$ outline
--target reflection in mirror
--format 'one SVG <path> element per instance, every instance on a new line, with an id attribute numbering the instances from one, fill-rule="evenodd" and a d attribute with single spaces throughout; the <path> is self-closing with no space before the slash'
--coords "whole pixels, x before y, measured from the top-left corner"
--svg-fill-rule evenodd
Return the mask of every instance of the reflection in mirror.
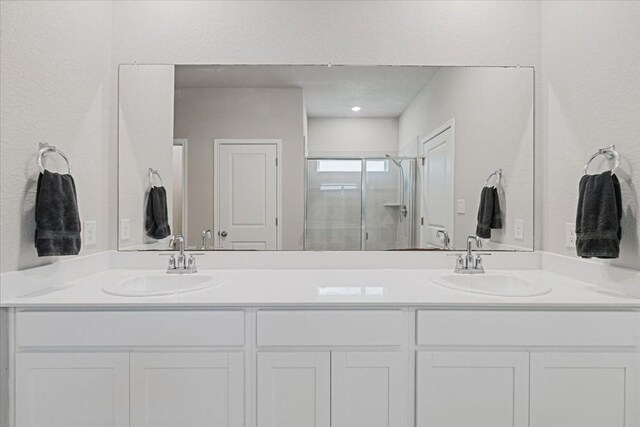
<path id="1" fill-rule="evenodd" d="M 211 250 L 462 250 L 468 235 L 479 235 L 488 250 L 533 250 L 533 68 L 520 67 L 309 66 L 121 65 L 119 71 L 119 250 L 169 250 L 170 235 L 183 235 L 188 249 Z M 148 177 L 149 168 L 157 171 L 162 180 Z M 156 230 L 169 230 L 168 236 Z"/>

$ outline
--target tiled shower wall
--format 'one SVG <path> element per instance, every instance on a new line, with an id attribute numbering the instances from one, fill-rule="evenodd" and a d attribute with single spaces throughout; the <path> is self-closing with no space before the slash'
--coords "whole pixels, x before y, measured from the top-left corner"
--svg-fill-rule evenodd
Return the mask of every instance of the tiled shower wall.
<path id="1" fill-rule="evenodd" d="M 361 172 L 317 172 L 317 160 L 308 160 L 307 185 L 306 230 L 305 250 L 360 250 L 362 234 L 362 207 L 364 202 L 364 220 L 368 237 L 363 250 L 385 250 L 409 247 L 411 243 L 413 192 L 413 160 L 404 160 L 403 165 L 405 176 L 405 203 L 410 211 L 407 217 L 400 218 L 400 187 L 398 167 L 391 161 L 386 160 L 386 171 L 373 171 L 365 172 L 363 193 Z"/>

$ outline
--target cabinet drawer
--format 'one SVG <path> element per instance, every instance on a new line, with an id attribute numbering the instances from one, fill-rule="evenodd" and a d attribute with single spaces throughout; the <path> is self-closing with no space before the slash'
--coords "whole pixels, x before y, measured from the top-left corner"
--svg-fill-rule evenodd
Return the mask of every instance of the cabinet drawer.
<path id="1" fill-rule="evenodd" d="M 610 312 L 598 311 L 592 312 L 508 311 L 436 310 L 432 311 L 420 310 L 417 317 L 417 344 L 422 345 L 516 345 L 533 346 L 537 345 L 560 346 L 635 346 L 640 344 L 640 312 Z"/>
<path id="2" fill-rule="evenodd" d="M 187 311 L 140 311 L 108 310 L 70 311 L 19 311 L 16 316 L 16 338 L 18 347 L 44 346 L 48 347 L 67 346 L 71 347 L 84 346 L 239 346 L 244 344 L 244 312 L 240 310 L 224 311 L 191 310 Z"/>
<path id="3" fill-rule="evenodd" d="M 258 311 L 257 316 L 257 344 L 261 346 L 292 346 L 335 345 L 364 346 L 400 346 L 406 336 L 406 327 L 403 328 L 403 312 L 399 310 L 330 310 L 286 311 Z"/>

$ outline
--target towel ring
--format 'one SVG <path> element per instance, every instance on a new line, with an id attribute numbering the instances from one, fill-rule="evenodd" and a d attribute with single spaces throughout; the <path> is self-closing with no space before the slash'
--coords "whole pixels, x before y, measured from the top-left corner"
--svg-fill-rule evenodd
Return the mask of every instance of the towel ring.
<path id="1" fill-rule="evenodd" d="M 41 148 L 39 151 L 38 160 L 37 160 L 41 173 L 44 173 L 45 169 L 43 163 L 43 158 L 46 153 L 51 152 L 56 153 L 64 159 L 66 163 L 68 171 L 68 174 L 71 174 L 71 167 L 70 162 L 66 155 L 61 151 L 54 146 L 44 143 L 40 143 Z"/>
<path id="2" fill-rule="evenodd" d="M 160 186 L 163 186 L 163 180 L 161 176 L 157 170 L 150 168 L 148 169 L 149 185 L 152 187 L 157 187 L 153 184 L 153 180 L 152 179 L 154 175 L 156 175 L 160 181 Z"/>
<path id="3" fill-rule="evenodd" d="M 584 175 L 588 175 L 588 168 L 591 162 L 596 158 L 601 155 L 605 156 L 608 159 L 615 159 L 614 167 L 611 170 L 612 175 L 616 171 L 619 166 L 620 161 L 618 152 L 615 149 L 615 145 L 611 145 L 611 146 L 604 148 L 599 149 L 596 153 L 594 153 L 585 165 L 583 169 Z"/>
<path id="4" fill-rule="evenodd" d="M 486 180 L 485 185 L 485 186 L 489 186 L 489 182 L 494 175 L 497 179 L 492 187 L 496 188 L 500 183 L 501 179 L 502 169 L 498 169 L 490 174 Z"/>

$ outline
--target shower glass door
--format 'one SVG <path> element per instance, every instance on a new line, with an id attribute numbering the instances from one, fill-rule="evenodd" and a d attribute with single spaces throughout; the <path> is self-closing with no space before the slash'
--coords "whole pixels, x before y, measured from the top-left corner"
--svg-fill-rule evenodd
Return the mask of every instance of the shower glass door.
<path id="1" fill-rule="evenodd" d="M 359 159 L 332 159 L 307 159 L 307 175 L 305 214 L 305 250 L 362 250 L 362 167 L 363 161 Z"/>
<path id="2" fill-rule="evenodd" d="M 390 159 L 383 158 L 379 159 L 365 159 L 363 210 L 364 238 L 364 250 L 385 250 L 397 248 L 397 225 L 400 219 L 400 211 L 402 204 L 399 188 L 399 169 Z"/>

